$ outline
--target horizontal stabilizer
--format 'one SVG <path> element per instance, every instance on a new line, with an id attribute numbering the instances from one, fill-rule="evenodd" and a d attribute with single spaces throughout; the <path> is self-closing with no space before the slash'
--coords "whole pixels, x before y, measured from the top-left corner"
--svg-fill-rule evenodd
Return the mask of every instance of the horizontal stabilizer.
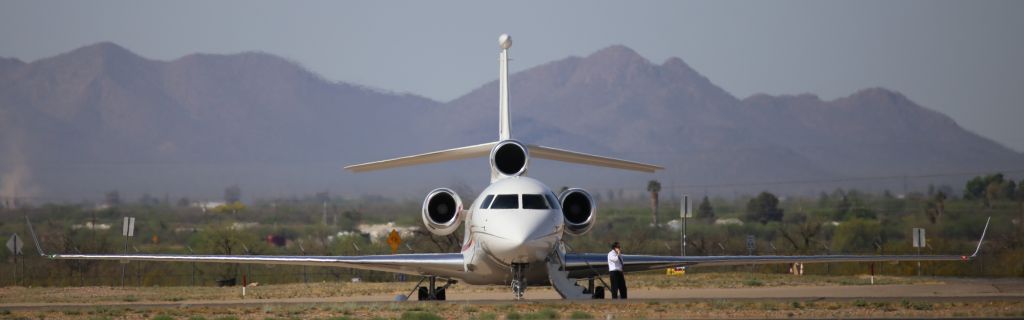
<path id="1" fill-rule="evenodd" d="M 409 166 L 489 156 L 492 148 L 501 141 L 444 150 L 409 156 L 354 165 L 346 166 L 345 169 L 355 172 L 363 172 Z M 662 167 L 643 163 L 611 158 L 537 145 L 527 145 L 529 155 L 536 158 L 581 164 L 653 173 L 657 170 L 662 170 Z"/>
<path id="2" fill-rule="evenodd" d="M 491 142 L 482 144 L 445 150 L 438 151 L 415 155 L 354 165 L 346 166 L 345 169 L 355 172 L 362 172 L 387 169 L 408 166 L 466 159 L 478 157 L 487 156 L 493 147 L 498 142 Z"/>
<path id="3" fill-rule="evenodd" d="M 631 170 L 653 173 L 657 170 L 661 170 L 665 168 L 659 166 L 636 162 L 582 153 L 554 148 L 536 145 L 528 145 L 530 156 L 545 159 L 573 163 L 607 167 L 620 169 Z"/>

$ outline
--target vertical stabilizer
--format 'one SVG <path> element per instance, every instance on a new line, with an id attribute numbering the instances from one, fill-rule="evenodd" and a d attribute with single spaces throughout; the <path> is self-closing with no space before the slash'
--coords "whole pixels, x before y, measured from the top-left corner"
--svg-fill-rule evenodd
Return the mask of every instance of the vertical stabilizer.
<path id="1" fill-rule="evenodd" d="M 499 140 L 507 140 L 511 139 L 508 83 L 508 50 L 512 44 L 511 37 L 506 34 L 502 34 L 499 38 L 499 43 L 502 49 L 500 54 L 499 63 L 499 122 Z"/>

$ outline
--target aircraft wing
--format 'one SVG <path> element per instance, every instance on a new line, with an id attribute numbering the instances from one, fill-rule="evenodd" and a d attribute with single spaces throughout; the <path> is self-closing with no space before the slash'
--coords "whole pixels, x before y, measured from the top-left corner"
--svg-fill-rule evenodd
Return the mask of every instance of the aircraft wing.
<path id="1" fill-rule="evenodd" d="M 624 272 L 632 272 L 661 269 L 680 266 L 716 266 L 766 264 L 854 262 L 888 262 L 911 261 L 969 261 L 976 258 L 980 250 L 990 219 L 989 218 L 982 233 L 981 237 L 973 254 L 969 255 L 821 255 L 787 256 L 770 255 L 764 256 L 665 256 L 643 255 L 622 255 L 623 266 Z M 579 278 L 608 273 L 607 253 L 592 253 L 576 254 L 566 253 L 565 258 L 565 269 L 570 272 L 570 277 Z"/>
<path id="2" fill-rule="evenodd" d="M 167 254 L 48 254 L 43 251 L 30 222 L 26 216 L 26 221 L 37 250 L 42 257 L 57 260 L 94 260 L 184 262 L 222 263 L 287 265 L 304 266 L 340 267 L 391 272 L 415 275 L 432 275 L 448 278 L 460 278 L 464 273 L 464 262 L 462 253 L 432 253 L 354 256 L 280 256 L 258 255 L 189 255 Z"/>
<path id="3" fill-rule="evenodd" d="M 622 257 L 624 272 L 632 272 L 652 270 L 683 266 L 717 266 L 763 264 L 816 263 L 843 262 L 874 262 L 897 261 L 971 261 L 975 256 L 945 255 L 839 255 L 817 256 L 664 256 L 642 255 L 624 255 Z M 570 277 L 583 277 L 591 275 L 608 273 L 607 254 L 565 254 L 566 269 L 570 271 Z"/>
<path id="4" fill-rule="evenodd" d="M 464 272 L 463 257 L 461 253 L 428 253 L 420 254 L 372 255 L 366 256 L 271 256 L 249 255 L 185 255 L 163 254 L 43 254 L 44 257 L 57 260 L 101 260 L 182 262 L 227 263 L 289 265 L 339 267 L 392 272 L 414 275 L 434 275 L 442 277 L 459 278 Z"/>

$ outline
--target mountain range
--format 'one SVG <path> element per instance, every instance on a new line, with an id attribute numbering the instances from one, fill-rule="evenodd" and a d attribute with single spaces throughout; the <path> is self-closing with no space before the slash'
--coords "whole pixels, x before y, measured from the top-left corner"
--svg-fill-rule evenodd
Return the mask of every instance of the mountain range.
<path id="1" fill-rule="evenodd" d="M 171 61 L 149 60 L 113 43 L 100 43 L 30 63 L 0 57 L 0 196 L 64 200 L 94 199 L 113 189 L 129 195 L 146 194 L 217 199 L 225 186 L 239 184 L 250 198 L 299 195 L 324 190 L 342 194 L 420 195 L 432 187 L 453 184 L 477 190 L 487 182 L 487 161 L 477 160 L 358 175 L 342 171 L 342 165 L 491 141 L 497 137 L 497 81 L 493 81 L 448 102 L 328 80 L 286 59 L 260 52 L 225 55 L 193 54 Z M 513 73 L 510 83 L 514 138 L 528 142 L 660 164 L 668 170 L 653 175 L 619 172 L 542 162 L 531 163 L 531 174 L 544 177 L 553 186 L 576 185 L 598 191 L 624 189 L 640 194 L 649 179 L 660 179 L 668 190 L 717 193 L 761 190 L 808 193 L 841 186 L 906 189 L 909 175 L 913 190 L 927 183 L 958 183 L 965 175 L 1020 168 L 1024 155 L 960 127 L 952 118 L 919 105 L 900 93 L 882 88 L 863 89 L 843 98 L 825 101 L 811 94 L 774 96 L 758 94 L 740 100 L 716 85 L 677 57 L 655 64 L 628 47 L 616 45 L 583 57 L 569 57 Z"/>

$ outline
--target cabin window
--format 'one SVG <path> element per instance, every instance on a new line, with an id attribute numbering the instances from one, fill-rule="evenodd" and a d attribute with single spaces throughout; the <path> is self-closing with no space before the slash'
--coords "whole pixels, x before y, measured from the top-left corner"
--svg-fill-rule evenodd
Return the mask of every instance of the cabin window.
<path id="1" fill-rule="evenodd" d="M 522 194 L 523 209 L 550 209 L 543 195 L 539 194 Z"/>
<path id="2" fill-rule="evenodd" d="M 519 209 L 519 194 L 502 194 L 495 197 L 491 205 L 490 209 Z"/>
<path id="3" fill-rule="evenodd" d="M 555 197 L 553 193 L 547 193 L 545 195 L 551 208 L 556 209 L 560 209 L 560 204 L 556 196 Z"/>
<path id="4" fill-rule="evenodd" d="M 482 200 L 484 201 L 481 202 L 480 209 L 487 209 L 490 205 L 494 197 L 494 195 L 488 195 Z"/>

